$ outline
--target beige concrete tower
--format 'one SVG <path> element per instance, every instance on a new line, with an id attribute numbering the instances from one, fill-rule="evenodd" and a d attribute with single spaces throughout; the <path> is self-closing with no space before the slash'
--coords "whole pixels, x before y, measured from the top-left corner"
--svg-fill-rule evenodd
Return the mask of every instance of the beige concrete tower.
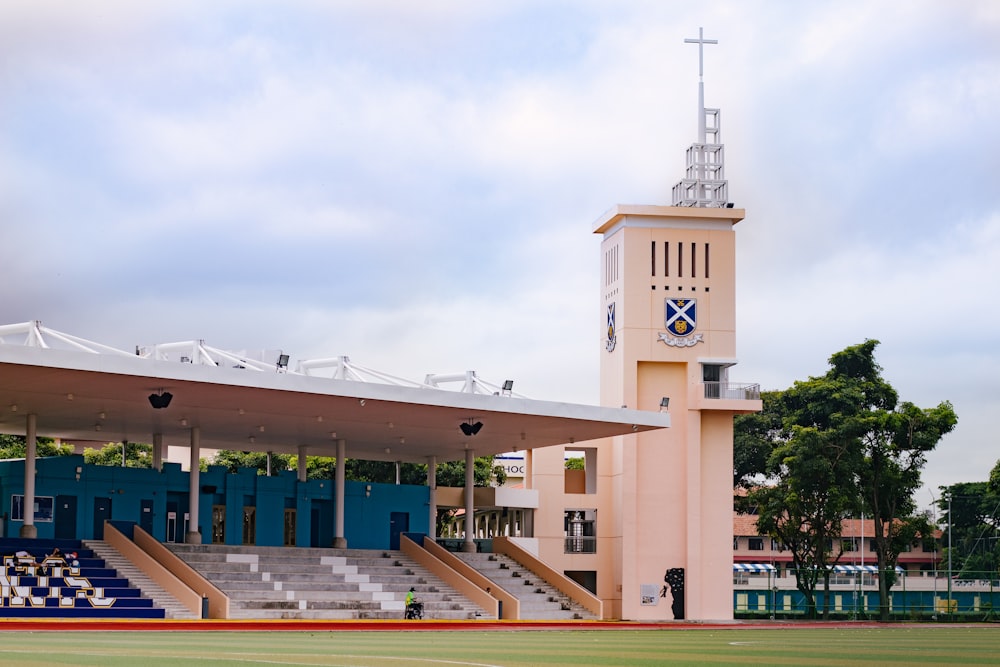
<path id="1" fill-rule="evenodd" d="M 741 209 L 653 206 L 617 206 L 599 219 L 594 232 L 602 234 L 602 312 L 605 323 L 601 369 L 602 404 L 670 411 L 672 426 L 669 430 L 619 438 L 601 446 L 607 464 L 598 463 L 598 473 L 605 472 L 610 493 L 598 532 L 598 550 L 608 549 L 620 563 L 619 581 L 598 596 L 619 593 L 622 619 L 660 618 L 723 619 L 732 617 L 732 426 L 734 414 L 760 410 L 759 387 L 729 382 L 729 368 L 735 364 L 735 225 L 745 214 Z M 664 590 L 665 578 L 681 576 L 677 569 L 683 569 L 683 577 Z M 673 605 L 683 588 L 684 606 Z M 656 588 L 660 597 L 651 602 L 647 594 Z"/>
<path id="2" fill-rule="evenodd" d="M 736 364 L 735 277 L 735 227 L 745 212 L 730 205 L 724 171 L 719 109 L 704 109 L 702 84 L 699 80 L 699 138 L 688 150 L 686 177 L 673 188 L 673 206 L 616 206 L 597 220 L 593 231 L 601 235 L 601 405 L 670 412 L 670 429 L 533 452 L 531 483 L 541 494 L 535 529 L 540 556 L 592 590 L 603 600 L 605 617 L 638 620 L 688 619 L 715 620 L 732 618 L 732 492 L 734 415 L 761 410 L 758 385 L 730 383 L 730 368 Z M 564 471 L 566 455 L 584 458 L 584 472 Z M 703 45 L 716 43 L 699 35 L 698 43 L 700 76 Z"/>

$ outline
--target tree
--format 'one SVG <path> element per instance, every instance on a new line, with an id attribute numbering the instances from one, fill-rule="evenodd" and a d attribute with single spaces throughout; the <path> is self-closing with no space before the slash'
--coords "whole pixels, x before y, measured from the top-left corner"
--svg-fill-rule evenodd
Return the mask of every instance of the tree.
<path id="1" fill-rule="evenodd" d="M 372 461 L 360 459 L 348 459 L 345 464 L 345 478 L 349 480 L 376 483 L 384 483 L 391 484 L 396 482 L 396 463 L 389 461 Z M 400 464 L 400 484 L 422 485 L 426 483 L 426 464 L 417 464 L 405 462 Z"/>
<path id="2" fill-rule="evenodd" d="M 957 423 L 957 417 L 950 403 L 946 401 L 931 409 L 922 409 L 909 402 L 898 403 L 897 393 L 881 376 L 881 367 L 875 362 L 874 351 L 879 343 L 875 340 L 868 340 L 832 356 L 830 378 L 844 381 L 857 394 L 857 418 L 862 442 L 863 464 L 859 470 L 858 481 L 863 493 L 863 510 L 873 519 L 875 552 L 879 572 L 880 620 L 889 621 L 889 594 L 896 577 L 895 570 L 899 555 L 918 537 L 928 535 L 931 529 L 925 516 L 917 513 L 913 494 L 921 485 L 921 472 L 926 462 L 926 456 Z"/>
<path id="3" fill-rule="evenodd" d="M 829 565 L 834 555 L 832 548 L 833 540 L 840 535 L 842 520 L 856 503 L 851 482 L 856 470 L 857 449 L 848 442 L 838 441 L 837 434 L 811 427 L 795 425 L 791 430 L 791 437 L 774 448 L 767 464 L 777 477 L 774 484 L 751 489 L 743 502 L 755 506 L 758 516 L 758 530 L 781 543 L 791 554 L 797 589 L 805 596 L 807 617 L 814 618 L 817 614 L 815 590 L 821 576 L 826 590 L 824 616 L 829 610 Z"/>
<path id="4" fill-rule="evenodd" d="M 148 444 L 126 442 L 122 443 L 109 442 L 100 449 L 84 448 L 84 460 L 86 464 L 91 465 L 143 468 L 152 468 L 152 446 Z"/>
<path id="5" fill-rule="evenodd" d="M 502 466 L 494 466 L 494 456 L 475 457 L 473 474 L 474 480 L 474 486 L 480 486 L 503 485 L 506 481 L 506 473 Z M 438 486 L 457 487 L 464 487 L 466 466 L 464 460 L 439 463 L 436 472 L 436 478 Z"/>
<path id="6" fill-rule="evenodd" d="M 24 436 L 0 434 L 0 459 L 15 459 L 26 458 L 26 441 Z M 51 438 L 38 437 L 36 441 L 36 454 L 40 457 L 63 456 L 70 455 L 74 453 L 72 444 L 58 444 Z"/>
<path id="7" fill-rule="evenodd" d="M 336 461 L 335 457 L 317 456 L 306 456 L 306 476 L 307 480 L 322 479 L 335 479 L 335 475 Z M 289 458 L 288 468 L 297 470 L 298 466 L 298 456 L 294 455 Z"/>
<path id="8" fill-rule="evenodd" d="M 777 443 L 787 440 L 790 435 L 784 427 L 781 400 L 782 392 L 774 391 L 761 392 L 762 412 L 737 415 L 734 421 L 734 488 L 748 489 L 760 484 L 768 475 L 768 460 L 772 451 Z"/>
<path id="9" fill-rule="evenodd" d="M 351 481 L 392 484 L 396 482 L 396 463 L 389 461 L 373 461 L 361 459 L 346 459 L 345 464 L 345 479 Z M 260 452 L 242 452 L 231 450 L 218 450 L 211 464 L 225 466 L 229 473 L 234 473 L 240 468 L 258 469 L 258 474 L 267 474 L 267 454 Z M 502 467 L 493 465 L 494 456 L 475 458 L 474 479 L 475 486 L 502 485 L 506 480 L 506 473 Z M 437 464 L 436 479 L 439 486 L 465 486 L 465 461 L 451 461 Z M 311 457 L 307 458 L 307 479 L 335 479 L 336 459 L 332 457 Z M 426 485 L 427 465 L 404 462 L 400 464 L 400 484 Z M 273 474 L 285 470 L 297 470 L 298 456 L 272 453 L 271 469 Z"/>
<path id="10" fill-rule="evenodd" d="M 898 404 L 898 394 L 883 378 L 873 355 L 879 341 L 868 340 L 831 355 L 827 374 L 797 382 L 778 397 L 773 410 L 780 418 L 780 429 L 769 414 L 743 423 L 735 441 L 742 446 L 770 442 L 773 447 L 765 472 L 772 477 L 773 490 L 759 489 L 748 494 L 744 504 L 756 504 L 760 512 L 758 527 L 763 526 L 794 553 L 796 543 L 812 544 L 801 547 L 804 563 L 816 558 L 815 567 L 828 573 L 830 554 L 811 542 L 821 534 L 837 536 L 842 518 L 860 512 L 873 518 L 875 529 L 874 543 L 879 571 L 880 616 L 888 621 L 889 590 L 895 579 L 895 568 L 899 553 L 917 537 L 930 534 L 925 518 L 917 514 L 913 494 L 920 484 L 920 474 L 928 454 L 958 421 L 950 403 L 944 402 L 931 409 L 921 409 L 910 403 Z M 738 469 L 733 472 L 738 482 L 747 478 Z M 794 530 L 805 531 L 809 536 L 798 536 Z M 753 460 L 750 455 L 738 460 Z"/>
<path id="11" fill-rule="evenodd" d="M 268 468 L 268 454 L 264 452 L 243 452 L 232 450 L 218 450 L 212 460 L 211 465 L 224 466 L 229 474 L 234 474 L 241 468 L 257 469 L 257 475 L 266 475 Z M 271 474 L 275 475 L 282 471 L 290 469 L 291 455 L 276 453 L 271 453 Z"/>
<path id="12" fill-rule="evenodd" d="M 976 579 L 995 576 L 1000 568 L 1000 491 L 994 483 L 1000 472 L 1000 460 L 991 471 L 989 482 L 961 482 L 942 488 L 937 502 L 950 532 L 951 547 L 948 554 L 955 577 Z"/>

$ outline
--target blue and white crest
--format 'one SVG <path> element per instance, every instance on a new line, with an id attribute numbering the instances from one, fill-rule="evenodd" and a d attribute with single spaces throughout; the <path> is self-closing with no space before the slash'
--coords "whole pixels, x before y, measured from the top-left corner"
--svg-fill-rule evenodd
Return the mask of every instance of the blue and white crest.
<path id="1" fill-rule="evenodd" d="M 616 343 L 615 303 L 614 301 L 607 306 L 607 331 L 606 348 L 610 353 L 614 350 Z"/>
<path id="2" fill-rule="evenodd" d="M 690 335 L 696 330 L 697 322 L 696 299 L 674 298 L 666 298 L 665 303 L 665 328 L 673 335 L 681 337 Z"/>

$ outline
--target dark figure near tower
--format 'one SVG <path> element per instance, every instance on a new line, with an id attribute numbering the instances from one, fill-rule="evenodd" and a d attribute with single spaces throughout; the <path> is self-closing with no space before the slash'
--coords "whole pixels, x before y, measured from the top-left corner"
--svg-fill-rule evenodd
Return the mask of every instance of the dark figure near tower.
<path id="1" fill-rule="evenodd" d="M 665 584 L 661 592 L 661 598 L 665 598 L 669 588 L 672 596 L 672 602 L 671 607 L 674 620 L 683 620 L 685 616 L 684 591 L 684 568 L 671 568 L 666 571 L 664 579 Z"/>

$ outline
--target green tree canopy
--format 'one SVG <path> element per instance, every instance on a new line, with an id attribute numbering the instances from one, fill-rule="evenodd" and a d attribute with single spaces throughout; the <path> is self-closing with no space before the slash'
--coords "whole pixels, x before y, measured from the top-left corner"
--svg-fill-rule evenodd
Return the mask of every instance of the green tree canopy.
<path id="1" fill-rule="evenodd" d="M 831 355 L 827 374 L 798 382 L 766 403 L 764 412 L 757 418 L 736 421 L 734 478 L 739 485 L 756 474 L 769 477 L 768 485 L 753 487 L 739 505 L 759 508 L 758 528 L 795 552 L 796 544 L 839 533 L 841 518 L 862 512 L 874 522 L 882 618 L 887 621 L 889 595 L 899 553 L 918 536 L 927 536 L 931 530 L 923 516 L 917 513 L 912 494 L 920 487 L 920 474 L 928 454 L 958 422 L 951 404 L 946 401 L 931 409 L 921 409 L 911 403 L 899 403 L 897 392 L 883 377 L 873 355 L 879 341 L 869 340 Z M 803 564 L 815 558 L 815 568 L 823 568 L 833 555 L 817 545 L 801 547 Z M 756 448 L 764 451 L 771 450 L 762 469 Z M 800 588 L 809 586 L 808 573 Z M 810 536 L 798 536 L 795 531 L 806 531 Z"/>
<path id="2" fill-rule="evenodd" d="M 348 458 L 345 463 L 345 478 L 350 481 L 393 484 L 396 480 L 396 463 L 388 461 L 373 461 Z M 234 473 L 240 468 L 256 469 L 261 476 L 267 472 L 267 454 L 260 452 L 242 452 L 230 450 L 218 450 L 211 464 L 225 466 L 228 472 Z M 502 485 L 507 479 L 503 467 L 493 465 L 493 456 L 475 458 L 474 481 L 476 486 Z M 465 486 L 465 461 L 438 463 L 436 474 L 437 486 Z M 307 461 L 307 479 L 335 479 L 336 461 L 335 457 L 322 457 L 308 456 Z M 404 462 L 400 464 L 400 484 L 426 485 L 427 465 Z M 272 475 L 284 470 L 297 470 L 298 456 L 273 453 L 271 464 Z"/>
<path id="3" fill-rule="evenodd" d="M 1000 468 L 999 460 L 991 472 L 989 481 L 956 483 L 942 488 L 937 503 L 949 532 L 951 546 L 948 554 L 955 577 L 967 579 L 994 578 L 1000 571 L 1000 493 L 993 483 Z"/>
<path id="4" fill-rule="evenodd" d="M 226 450 L 218 450 L 211 461 L 211 465 L 224 466 L 229 474 L 234 474 L 241 468 L 256 469 L 258 475 L 266 475 L 268 468 L 268 454 L 264 452 L 257 452 Z M 271 474 L 275 475 L 290 468 L 292 456 L 287 454 L 271 453 Z"/>
<path id="5" fill-rule="evenodd" d="M 0 459 L 15 459 L 26 458 L 26 441 L 24 436 L 0 434 Z M 36 451 L 38 457 L 63 456 L 74 454 L 73 445 L 64 443 L 58 444 L 51 438 L 38 437 L 36 441 Z"/>
<path id="6" fill-rule="evenodd" d="M 152 468 L 152 446 L 148 444 L 128 442 L 110 442 L 99 449 L 87 447 L 84 451 L 84 463 L 91 465 L 148 468 Z"/>
<path id="7" fill-rule="evenodd" d="M 748 489 L 758 485 L 765 479 L 777 472 L 768 466 L 771 453 L 776 444 L 787 440 L 791 434 L 784 426 L 784 415 L 782 401 L 782 392 L 766 391 L 761 392 L 762 412 L 737 415 L 734 421 L 734 488 Z"/>

